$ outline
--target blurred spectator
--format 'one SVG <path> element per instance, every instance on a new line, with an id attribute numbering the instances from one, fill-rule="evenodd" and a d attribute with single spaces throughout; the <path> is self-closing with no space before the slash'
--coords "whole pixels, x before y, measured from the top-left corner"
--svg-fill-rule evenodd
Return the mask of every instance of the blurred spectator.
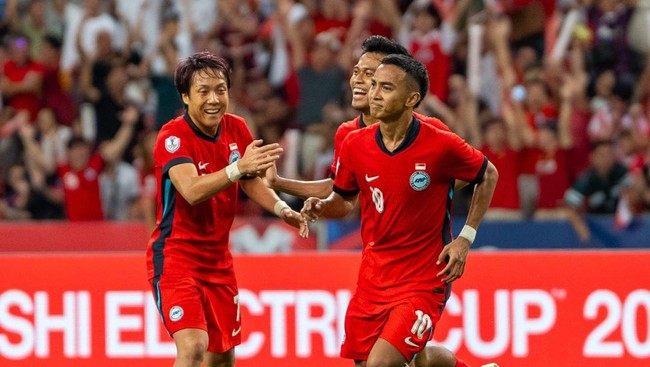
<path id="1" fill-rule="evenodd" d="M 158 131 L 153 131 L 147 131 L 141 135 L 136 148 L 134 166 L 137 170 L 139 174 L 139 181 L 140 195 L 139 200 L 134 209 L 134 217 L 144 219 L 148 229 L 151 231 L 155 228 L 156 214 L 156 196 L 158 191 L 154 171 L 153 150 Z"/>
<path id="2" fill-rule="evenodd" d="M 19 35 L 10 37 L 8 60 L 4 63 L 2 75 L 0 77 L 2 96 L 7 99 L 7 104 L 17 111 L 29 111 L 29 121 L 34 122 L 41 106 L 41 100 L 43 77 L 43 69 L 42 65 L 31 60 L 29 53 L 29 40 L 23 36 Z"/>
<path id="3" fill-rule="evenodd" d="M 93 55 L 98 44 L 102 49 L 103 53 L 108 46 L 99 43 L 105 41 L 107 37 L 110 41 L 109 48 L 114 49 L 120 49 L 119 45 L 112 43 L 116 40 L 115 36 L 117 25 L 114 19 L 102 9 L 102 2 L 99 0 L 83 0 L 83 7 L 69 1 L 66 3 L 65 12 L 65 22 L 66 26 L 63 44 L 61 66 L 64 71 L 70 71 L 75 69 L 79 66 L 80 60 L 80 52 L 86 55 Z M 98 38 L 101 33 L 105 34 L 102 39 Z"/>
<path id="4" fill-rule="evenodd" d="M 57 121 L 63 125 L 70 126 L 74 123 L 78 115 L 72 96 L 69 92 L 70 84 L 65 74 L 61 71 L 60 66 L 61 48 L 62 44 L 59 38 L 51 35 L 46 35 L 43 45 L 43 55 L 42 59 L 44 70 L 42 92 L 43 90 L 43 107 L 52 110 L 55 115 Z"/>
<path id="5" fill-rule="evenodd" d="M 343 87 L 346 75 L 348 56 L 342 49 L 342 43 L 335 33 L 323 32 L 316 35 L 313 46 L 310 50 L 306 50 L 303 41 L 288 22 L 284 20 L 287 35 L 290 41 L 292 56 L 292 64 L 297 77 L 299 101 L 296 111 L 296 121 L 298 126 L 304 133 L 301 146 L 301 172 L 307 176 L 313 173 L 313 164 L 315 155 L 322 147 L 324 142 L 323 138 L 322 109 L 328 102 L 339 102 L 343 94 Z"/>
<path id="6" fill-rule="evenodd" d="M 31 217 L 27 207 L 30 197 L 30 185 L 26 173 L 25 167 L 21 165 L 14 165 L 9 168 L 6 180 L 5 196 L 0 201 L 0 214 L 3 218 L 13 220 L 23 220 L 28 219 Z"/>
<path id="7" fill-rule="evenodd" d="M 565 200 L 568 209 L 567 214 L 569 220 L 581 241 L 586 242 L 590 240 L 591 236 L 590 230 L 582 217 L 582 213 L 597 214 L 614 214 L 623 191 L 630 185 L 631 179 L 625 166 L 616 161 L 614 151 L 613 142 L 609 140 L 593 142 L 590 156 L 591 166 L 584 174 L 580 176 L 570 189 L 566 191 Z"/>
<path id="8" fill-rule="evenodd" d="M 633 12 L 633 7 L 628 5 L 624 1 L 612 0 L 600 0 L 595 2 L 587 8 L 587 22 L 593 35 L 593 44 L 590 52 L 591 68 L 597 73 L 607 69 L 612 69 L 619 75 L 629 77 L 631 73 L 639 73 L 638 62 L 628 43 L 627 29 Z"/>
<path id="9" fill-rule="evenodd" d="M 535 169 L 539 185 L 539 194 L 535 214 L 536 218 L 553 219 L 564 218 L 564 204 L 563 200 L 565 192 L 570 186 L 569 158 L 573 144 L 571 129 L 572 104 L 576 93 L 575 88 L 585 87 L 571 78 L 567 77 L 560 92 L 559 111 L 557 121 L 549 120 L 538 126 L 538 146 L 540 150 L 540 154 L 535 165 Z"/>
<path id="10" fill-rule="evenodd" d="M 30 0 L 27 6 L 26 16 L 22 20 L 19 32 L 25 35 L 29 39 L 30 49 L 30 56 L 32 60 L 41 61 L 43 43 L 48 30 L 46 23 L 46 6 L 44 0 Z"/>
<path id="11" fill-rule="evenodd" d="M 72 221 L 101 220 L 105 218 L 102 203 L 102 198 L 100 194 L 99 177 L 107 162 L 111 164 L 117 164 L 120 160 L 125 149 L 132 138 L 134 127 L 137 121 L 137 110 L 132 107 L 120 115 L 122 124 L 114 138 L 101 144 L 96 153 L 93 152 L 91 144 L 80 138 L 72 138 L 68 145 L 68 163 L 58 166 L 58 175 L 62 182 L 65 192 L 65 206 L 67 218 Z"/>
<path id="12" fill-rule="evenodd" d="M 402 23 L 403 29 L 400 36 L 401 41 L 414 58 L 422 62 L 426 67 L 429 75 L 430 85 L 429 92 L 443 101 L 447 100 L 448 80 L 451 70 L 451 57 L 457 42 L 458 34 L 455 30 L 457 13 L 465 9 L 460 7 L 469 5 L 467 1 L 456 2 L 432 1 L 423 1 L 415 0 L 405 15 Z"/>
<path id="13" fill-rule="evenodd" d="M 133 210 L 133 206 L 136 202 L 140 194 L 140 179 L 137 171 L 131 164 L 121 161 L 107 161 L 99 177 L 99 184 L 101 196 L 102 208 L 105 219 L 116 221 L 125 221 L 132 218 Z"/>
<path id="14" fill-rule="evenodd" d="M 183 105 L 174 85 L 173 74 L 177 60 L 190 55 L 192 51 L 191 41 L 186 34 L 180 33 L 179 28 L 180 21 L 178 12 L 172 8 L 168 8 L 163 11 L 161 29 L 157 47 L 144 62 L 150 64 L 151 82 L 155 96 L 155 125 L 158 130 L 163 124 L 179 115 L 182 110 Z"/>

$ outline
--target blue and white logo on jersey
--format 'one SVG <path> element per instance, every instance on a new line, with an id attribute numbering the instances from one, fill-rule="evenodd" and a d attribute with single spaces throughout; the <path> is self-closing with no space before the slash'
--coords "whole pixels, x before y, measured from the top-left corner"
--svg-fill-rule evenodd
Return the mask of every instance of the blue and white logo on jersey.
<path id="1" fill-rule="evenodd" d="M 415 171 L 410 177 L 410 184 L 413 189 L 417 191 L 421 191 L 425 189 L 429 186 L 430 182 L 430 177 L 426 172 L 422 171 Z"/>
<path id="2" fill-rule="evenodd" d="M 237 150 L 233 150 L 230 154 L 229 158 L 229 162 L 230 164 L 235 162 L 241 158 L 240 152 Z"/>
<path id="3" fill-rule="evenodd" d="M 165 139 L 165 148 L 169 153 L 173 153 L 177 151 L 180 147 L 180 140 L 178 137 L 174 136 L 170 136 Z"/>
<path id="4" fill-rule="evenodd" d="M 184 311 L 182 307 L 178 306 L 174 306 L 170 309 L 169 316 L 170 320 L 175 322 L 179 320 L 183 317 L 184 313 Z"/>

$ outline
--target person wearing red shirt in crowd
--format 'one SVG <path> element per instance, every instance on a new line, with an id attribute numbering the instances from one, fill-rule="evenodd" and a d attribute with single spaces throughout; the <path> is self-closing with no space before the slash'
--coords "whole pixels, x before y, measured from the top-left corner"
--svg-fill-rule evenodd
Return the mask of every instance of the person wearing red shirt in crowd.
<path id="1" fill-rule="evenodd" d="M 404 366 L 423 350 L 432 334 L 450 291 L 451 282 L 462 276 L 468 252 L 482 218 L 489 205 L 498 177 L 496 169 L 483 155 L 456 135 L 420 122 L 412 113 L 428 91 L 428 78 L 424 65 L 406 55 L 389 55 L 382 60 L 374 75 L 369 95 L 372 116 L 380 120 L 379 124 L 352 132 L 345 138 L 339 157 L 333 191 L 327 199 L 312 197 L 305 201 L 301 214 L 311 222 L 321 217 L 336 218 L 346 216 L 360 200 L 363 247 L 363 255 L 356 291 L 348 307 L 345 323 L 345 337 L 340 356 L 355 360 L 355 366 Z M 452 240 L 449 212 L 455 179 L 477 183 L 466 224 L 458 239 Z"/>
<path id="2" fill-rule="evenodd" d="M 71 221 L 86 221 L 103 220 L 104 216 L 100 194 L 99 179 L 100 174 L 104 168 L 106 162 L 118 162 L 121 158 L 132 137 L 135 124 L 138 120 L 138 111 L 136 107 L 132 106 L 121 115 L 122 125 L 113 139 L 100 145 L 97 153 L 93 153 L 92 144 L 81 138 L 72 138 L 68 144 L 68 162 L 57 167 L 57 174 L 63 184 L 64 194 L 64 205 L 67 218 Z"/>
<path id="3" fill-rule="evenodd" d="M 548 121 L 557 121 L 557 111 L 550 101 L 550 95 L 547 87 L 544 81 L 537 79 L 533 79 L 526 82 L 525 88 L 524 112 L 527 125 L 524 128 L 529 131 L 524 136 L 524 149 L 522 149 L 520 163 L 519 188 L 520 204 L 523 215 L 527 218 L 533 217 L 539 196 L 539 182 L 536 172 L 536 165 L 541 153 L 538 144 L 538 127 L 546 125 Z"/>
<path id="4" fill-rule="evenodd" d="M 535 217 L 540 218 L 565 218 L 564 201 L 564 194 L 571 184 L 569 166 L 571 150 L 573 146 L 573 140 L 571 132 L 571 119 L 573 111 L 572 105 L 575 95 L 585 86 L 573 78 L 567 77 L 559 91 L 560 95 L 558 121 L 548 120 L 538 126 L 538 144 L 540 151 L 535 168 L 539 183 L 539 195 L 537 203 Z"/>
<path id="5" fill-rule="evenodd" d="M 8 105 L 18 111 L 23 110 L 28 111 L 30 116 L 29 118 L 30 122 L 34 122 L 41 107 L 41 91 L 43 80 L 43 66 L 31 60 L 29 56 L 29 43 L 26 37 L 20 36 L 16 36 L 10 39 L 9 54 L 9 58 L 2 67 L 2 76 L 0 76 L 0 85 L 3 97 L 8 98 Z"/>
<path id="6" fill-rule="evenodd" d="M 454 27 L 456 10 L 448 8 L 440 1 L 419 2 L 415 1 L 407 15 L 407 19 L 413 18 L 411 28 L 402 34 L 402 42 L 413 56 L 426 66 L 431 81 L 429 93 L 437 97 L 442 101 L 447 101 L 448 93 L 448 79 L 451 71 L 452 63 L 451 55 L 457 43 L 458 35 Z"/>
<path id="7" fill-rule="evenodd" d="M 206 367 L 234 366 L 234 347 L 241 343 L 241 331 L 238 290 L 234 272 L 232 255 L 229 249 L 229 234 L 234 218 L 239 186 L 254 201 L 283 219 L 287 223 L 300 229 L 303 236 L 307 234 L 306 222 L 263 183 L 256 173 L 265 170 L 277 159 L 282 151 L 278 144 L 261 145 L 262 141 L 253 139 L 244 119 L 228 113 L 230 84 L 230 68 L 224 59 L 210 52 L 200 52 L 181 60 L 175 69 L 175 85 L 186 109 L 185 113 L 165 124 L 158 134 L 154 149 L 154 170 L 158 185 L 156 226 L 148 243 L 146 255 L 148 276 L 156 303 L 165 327 L 174 340 L 177 350 L 175 367 L 199 367 L 203 362 Z"/>
<path id="8" fill-rule="evenodd" d="M 508 118 L 494 118 L 484 122 L 482 127 L 483 131 L 483 144 L 478 145 L 490 162 L 492 162 L 499 172 L 499 184 L 496 188 L 492 199 L 488 213 L 489 218 L 513 219 L 521 217 L 517 183 L 519 173 L 518 166 L 521 145 L 516 128 L 511 124 L 507 124 Z"/>
<path id="9" fill-rule="evenodd" d="M 374 125 L 379 120 L 370 114 L 370 107 L 367 94 L 370 87 L 370 81 L 383 58 L 390 54 L 396 54 L 409 55 L 407 50 L 402 46 L 386 37 L 374 35 L 367 38 L 362 45 L 362 54 L 354 67 L 349 81 L 352 94 L 351 106 L 360 112 L 360 115 L 352 120 L 342 123 L 336 131 L 334 145 L 334 155 L 330 172 L 330 178 L 313 181 L 305 181 L 288 179 L 278 175 L 274 165 L 266 173 L 265 179 L 270 188 L 302 198 L 315 197 L 326 198 L 331 194 L 336 171 L 336 166 L 343 141 L 348 134 L 354 131 Z M 418 366 L 464 366 L 462 360 L 456 358 L 450 351 L 440 346 L 428 346 L 423 353 L 418 354 L 416 361 Z M 424 116 L 414 112 L 414 116 L 421 121 L 443 131 L 451 131 L 442 121 L 435 118 Z M 466 182 L 457 181 L 456 189 L 466 186 Z"/>

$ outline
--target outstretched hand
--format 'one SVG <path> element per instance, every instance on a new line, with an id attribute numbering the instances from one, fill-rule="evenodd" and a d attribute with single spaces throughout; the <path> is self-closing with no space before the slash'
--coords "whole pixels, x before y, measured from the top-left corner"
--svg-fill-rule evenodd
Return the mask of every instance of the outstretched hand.
<path id="1" fill-rule="evenodd" d="M 443 263 L 448 256 L 448 262 L 444 269 L 437 274 L 438 277 L 445 276 L 442 280 L 448 283 L 460 278 L 463 274 L 469 251 L 471 245 L 469 241 L 463 237 L 458 237 L 444 247 L 438 258 L 437 264 Z"/>
<path id="2" fill-rule="evenodd" d="M 274 165 L 274 163 L 279 157 L 279 156 L 283 151 L 279 144 L 275 143 L 265 145 L 261 145 L 263 140 L 259 139 L 250 143 L 246 148 L 246 150 L 243 156 L 238 162 L 238 167 L 241 173 L 245 175 L 255 175 L 262 171 L 263 171 Z"/>
<path id="3" fill-rule="evenodd" d="M 288 224 L 294 227 L 299 229 L 299 235 L 303 238 L 307 238 L 309 234 L 309 230 L 307 220 L 299 213 L 295 211 L 288 208 L 284 208 L 280 213 L 280 218 L 284 220 Z"/>
<path id="4" fill-rule="evenodd" d="M 301 213 L 301 214 L 307 221 L 314 222 L 319 219 L 323 211 L 323 207 L 322 200 L 315 197 L 311 197 L 305 200 Z"/>

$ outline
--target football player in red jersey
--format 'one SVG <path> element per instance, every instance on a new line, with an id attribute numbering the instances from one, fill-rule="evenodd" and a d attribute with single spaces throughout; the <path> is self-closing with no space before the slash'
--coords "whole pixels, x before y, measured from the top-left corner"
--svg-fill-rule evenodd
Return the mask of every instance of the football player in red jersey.
<path id="1" fill-rule="evenodd" d="M 154 169 L 159 189 L 157 196 L 157 222 L 147 247 L 147 269 L 154 297 L 166 328 L 175 341 L 177 352 L 175 367 L 221 367 L 234 365 L 234 347 L 241 343 L 241 330 L 238 292 L 229 245 L 229 234 L 234 218 L 239 184 L 248 196 L 267 210 L 275 213 L 287 223 L 301 229 L 301 234 L 306 236 L 306 224 L 299 214 L 292 210 L 255 175 L 271 166 L 283 150 L 276 144 L 262 145 L 262 140 L 253 140 L 244 120 L 238 116 L 226 113 L 229 104 L 230 70 L 225 60 L 209 52 L 200 52 L 180 61 L 175 72 L 175 84 L 185 106 L 185 114 L 164 125 L 158 135 L 154 148 Z"/>
<path id="2" fill-rule="evenodd" d="M 484 155 L 456 135 L 423 123 L 412 113 L 428 90 L 428 79 L 425 67 L 419 62 L 405 55 L 389 55 L 382 60 L 373 77 L 369 97 L 372 116 L 380 120 L 379 124 L 350 133 L 341 146 L 332 195 L 325 199 L 313 197 L 306 200 L 302 212 L 306 219 L 315 220 L 320 217 L 339 218 L 348 214 L 360 200 L 363 254 L 356 291 L 346 312 L 345 331 L 346 337 L 341 350 L 342 357 L 353 359 L 358 367 L 390 366 L 401 367 L 424 349 L 433 332 L 450 291 L 451 283 L 463 274 L 468 252 L 493 194 L 498 177 L 497 171 Z M 454 183 L 456 179 L 476 184 L 466 224 L 458 238 L 452 239 L 449 211 Z M 467 364 L 456 361 L 456 367 Z"/>
<path id="3" fill-rule="evenodd" d="M 396 54 L 409 55 L 407 50 L 397 43 L 385 37 L 376 35 L 367 38 L 362 45 L 362 54 L 353 69 L 350 79 L 350 86 L 352 93 L 351 106 L 361 113 L 358 117 L 340 125 L 335 136 L 334 157 L 331 168 L 330 178 L 322 180 L 306 181 L 288 179 L 278 175 L 274 165 L 266 171 L 266 180 L 271 188 L 302 198 L 313 197 L 325 198 L 331 194 L 336 171 L 336 165 L 342 142 L 348 134 L 356 130 L 375 124 L 379 120 L 370 114 L 370 107 L 367 94 L 370 88 L 370 81 L 383 58 L 390 54 Z M 440 346 L 429 346 L 416 357 L 417 367 L 462 367 L 466 366 L 463 361 L 458 359 L 448 350 Z M 448 127 L 438 119 L 413 113 L 419 120 L 442 130 L 449 131 Z M 456 189 L 465 186 L 466 182 L 456 181 Z"/>
<path id="4" fill-rule="evenodd" d="M 350 86 L 352 93 L 351 106 L 360 112 L 359 116 L 352 120 L 343 123 L 337 128 L 334 144 L 334 157 L 331 168 L 331 178 L 313 181 L 304 181 L 285 178 L 278 175 L 274 164 L 266 173 L 266 180 L 271 188 L 297 197 L 306 198 L 312 196 L 326 198 L 332 191 L 332 186 L 335 175 L 335 167 L 341 144 L 346 136 L 353 131 L 371 125 L 379 121 L 371 116 L 367 95 L 370 85 L 370 80 L 383 57 L 392 54 L 398 54 L 409 55 L 407 50 L 402 46 L 386 37 L 373 35 L 367 38 L 362 45 L 362 53 L 356 65 L 354 65 L 350 79 Z M 414 113 L 420 120 L 441 129 L 449 131 L 448 126 L 438 119 Z M 459 185 L 464 186 L 465 182 Z"/>

